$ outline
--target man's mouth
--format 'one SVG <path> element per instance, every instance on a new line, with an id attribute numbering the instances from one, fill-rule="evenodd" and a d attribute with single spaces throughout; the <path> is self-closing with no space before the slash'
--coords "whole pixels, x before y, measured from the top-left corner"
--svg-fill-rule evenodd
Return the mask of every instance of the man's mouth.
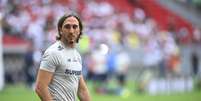
<path id="1" fill-rule="evenodd" d="M 69 41 L 69 44 L 73 44 L 75 42 L 73 41 Z"/>
<path id="2" fill-rule="evenodd" d="M 69 37 L 68 41 L 69 39 L 69 43 L 74 43 L 75 42 L 75 38 L 73 37 Z"/>

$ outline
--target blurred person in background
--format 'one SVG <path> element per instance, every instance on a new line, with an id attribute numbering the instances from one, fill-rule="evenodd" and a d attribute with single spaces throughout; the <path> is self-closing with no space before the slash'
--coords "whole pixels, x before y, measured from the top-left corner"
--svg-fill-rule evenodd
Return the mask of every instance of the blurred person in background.
<path id="1" fill-rule="evenodd" d="M 0 15 L 0 92 L 4 87 L 4 74 L 3 61 L 3 55 L 2 42 L 2 37 L 3 33 L 2 28 L 2 21 L 3 17 L 1 12 Z"/>
<path id="2" fill-rule="evenodd" d="M 115 58 L 115 66 L 116 70 L 115 70 L 118 83 L 118 88 L 116 93 L 119 95 L 122 95 L 123 96 L 126 90 L 126 82 L 128 71 L 129 66 L 130 62 L 130 58 L 127 52 L 122 48 L 118 51 L 118 52 Z"/>
<path id="3" fill-rule="evenodd" d="M 24 64 L 25 62 L 24 66 L 23 71 L 24 69 L 25 80 L 26 84 L 30 87 L 31 87 L 35 80 L 35 78 L 36 72 L 32 72 L 37 70 L 34 68 L 34 60 L 33 59 L 34 49 L 32 41 L 31 40 L 28 46 L 27 52 L 25 53 L 24 60 Z"/>
<path id="4" fill-rule="evenodd" d="M 192 43 L 193 49 L 191 53 L 191 73 L 194 79 L 195 87 L 195 89 L 200 90 L 201 90 L 201 79 L 200 66 L 200 62 L 201 56 L 200 52 L 201 38 L 201 27 L 197 26 L 196 26 L 193 32 L 193 36 Z"/>
<path id="5" fill-rule="evenodd" d="M 107 59 L 107 55 L 104 51 L 104 48 L 102 46 L 105 44 L 99 44 L 95 47 L 94 51 L 92 51 L 90 59 L 91 63 L 91 65 L 89 67 L 89 72 L 92 77 L 92 79 L 94 82 L 95 83 L 94 88 L 95 89 L 97 93 L 106 93 L 106 85 L 108 76 L 107 72 L 108 74 Z"/>
<path id="6" fill-rule="evenodd" d="M 200 59 L 200 56 L 199 49 L 200 51 L 199 47 L 200 49 L 201 37 L 201 28 L 200 28 L 197 26 L 196 26 L 193 32 L 192 43 L 193 49 L 191 55 L 191 60 L 192 74 L 193 77 L 199 76 L 198 73 L 199 75 L 199 71 L 200 61 L 199 63 Z"/>
<path id="7" fill-rule="evenodd" d="M 90 97 L 89 92 L 83 77 L 82 74 L 82 63 L 80 54 L 79 54 L 75 48 L 82 34 L 82 30 L 83 28 L 82 23 L 79 17 L 73 14 L 68 14 L 70 15 L 65 15 L 60 18 L 58 22 L 58 32 L 59 34 L 57 38 L 57 42 L 56 42 L 47 49 L 44 54 L 41 61 L 40 68 L 38 72 L 36 83 L 36 92 L 42 101 L 75 101 L 77 96 L 78 96 L 79 100 L 82 101 L 90 101 Z"/>

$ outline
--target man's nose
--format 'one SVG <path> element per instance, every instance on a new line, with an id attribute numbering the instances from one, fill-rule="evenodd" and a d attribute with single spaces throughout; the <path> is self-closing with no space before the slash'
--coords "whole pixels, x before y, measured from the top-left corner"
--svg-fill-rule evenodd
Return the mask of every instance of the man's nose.
<path id="1" fill-rule="evenodd" d="M 71 37 L 75 37 L 76 36 L 74 30 L 75 29 L 71 29 L 69 30 L 69 34 Z"/>
<path id="2" fill-rule="evenodd" d="M 74 31 L 73 27 L 70 27 L 69 32 L 71 33 L 75 32 Z"/>

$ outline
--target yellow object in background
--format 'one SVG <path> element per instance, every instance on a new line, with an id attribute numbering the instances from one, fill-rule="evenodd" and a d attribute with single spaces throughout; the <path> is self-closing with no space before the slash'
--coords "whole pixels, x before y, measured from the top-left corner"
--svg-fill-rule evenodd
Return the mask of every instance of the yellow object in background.
<path id="1" fill-rule="evenodd" d="M 133 48 L 138 48 L 140 43 L 139 40 L 138 36 L 134 33 L 131 33 L 128 37 L 127 42 L 128 40 L 128 42 L 132 49 Z"/>
<path id="2" fill-rule="evenodd" d="M 79 51 L 83 54 L 89 51 L 90 47 L 90 39 L 89 38 L 85 33 L 80 40 L 79 45 Z"/>

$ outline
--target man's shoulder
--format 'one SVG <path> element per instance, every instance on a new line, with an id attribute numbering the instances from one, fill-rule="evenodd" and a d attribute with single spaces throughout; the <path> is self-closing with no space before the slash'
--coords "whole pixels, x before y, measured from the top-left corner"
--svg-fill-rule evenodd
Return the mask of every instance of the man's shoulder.
<path id="1" fill-rule="evenodd" d="M 61 42 L 58 41 L 52 44 L 52 45 L 47 48 L 45 52 L 56 53 L 57 53 L 65 48 L 59 43 Z"/>

